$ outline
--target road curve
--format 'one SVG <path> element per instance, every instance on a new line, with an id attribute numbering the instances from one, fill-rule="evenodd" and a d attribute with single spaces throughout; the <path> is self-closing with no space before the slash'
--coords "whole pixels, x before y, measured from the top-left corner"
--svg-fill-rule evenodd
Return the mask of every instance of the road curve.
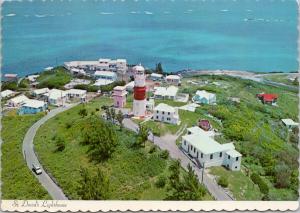
<path id="1" fill-rule="evenodd" d="M 55 200 L 68 200 L 68 199 L 64 194 L 62 190 L 46 172 L 39 161 L 34 150 L 34 146 L 33 141 L 39 127 L 45 123 L 46 121 L 60 113 L 69 109 L 79 104 L 78 103 L 74 104 L 70 104 L 64 107 L 60 107 L 52 110 L 45 116 L 32 125 L 28 131 L 27 132 L 23 140 L 23 144 L 22 148 L 23 156 L 27 164 L 28 168 L 32 171 L 32 164 L 39 164 L 42 170 L 42 174 L 38 175 L 34 174 L 33 172 L 34 175 L 48 192 L 51 197 Z"/>

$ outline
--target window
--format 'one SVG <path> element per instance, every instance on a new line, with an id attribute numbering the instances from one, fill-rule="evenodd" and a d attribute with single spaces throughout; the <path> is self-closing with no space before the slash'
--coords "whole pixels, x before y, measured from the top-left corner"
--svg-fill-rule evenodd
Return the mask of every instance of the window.
<path id="1" fill-rule="evenodd" d="M 235 166 L 235 169 L 237 169 L 237 166 Z"/>
<path id="2" fill-rule="evenodd" d="M 203 153 L 201 153 L 201 158 L 203 158 Z"/>
<path id="3" fill-rule="evenodd" d="M 238 159 L 240 158 L 236 157 L 236 161 L 238 161 Z"/>
<path id="4" fill-rule="evenodd" d="M 156 119 L 158 119 L 158 116 L 156 116 Z"/>
<path id="5" fill-rule="evenodd" d="M 213 154 L 211 154 L 210 157 L 210 159 L 213 159 Z"/>
<path id="6" fill-rule="evenodd" d="M 186 145 L 186 141 L 184 141 L 184 145 Z"/>
<path id="7" fill-rule="evenodd" d="M 194 148 L 194 153 L 196 150 L 194 146 Z"/>
<path id="8" fill-rule="evenodd" d="M 230 159 L 230 156 L 228 154 L 228 159 Z"/>
<path id="9" fill-rule="evenodd" d="M 157 115 L 159 113 L 158 109 L 157 111 Z"/>
<path id="10" fill-rule="evenodd" d="M 164 110 L 162 113 L 163 114 L 165 114 Z"/>
<path id="11" fill-rule="evenodd" d="M 222 157 L 222 152 L 220 152 L 219 157 Z"/>
<path id="12" fill-rule="evenodd" d="M 170 115 L 170 112 L 168 112 L 168 115 Z"/>

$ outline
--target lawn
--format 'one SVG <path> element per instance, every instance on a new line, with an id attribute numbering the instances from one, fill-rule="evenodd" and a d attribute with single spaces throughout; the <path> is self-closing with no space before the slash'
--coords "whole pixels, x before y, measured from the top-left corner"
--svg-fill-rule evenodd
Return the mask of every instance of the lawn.
<path id="1" fill-rule="evenodd" d="M 126 130 L 121 131 L 117 128 L 118 145 L 111 158 L 104 162 L 100 163 L 91 162 L 86 152 L 88 147 L 80 145 L 81 137 L 81 131 L 85 123 L 85 118 L 80 117 L 78 112 L 84 106 L 80 105 L 62 113 L 51 119 L 40 128 L 34 141 L 36 150 L 45 168 L 52 173 L 63 189 L 66 194 L 72 199 L 81 199 L 77 193 L 78 183 L 80 179 L 79 168 L 82 167 L 88 168 L 95 172 L 97 168 L 100 168 L 108 174 L 110 181 L 109 199 L 114 200 L 163 200 L 166 196 L 166 187 L 160 188 L 154 185 L 159 175 L 168 176 L 168 167 L 170 163 L 170 159 L 163 159 L 160 154 L 161 152 L 157 147 L 156 151 L 151 153 L 150 150 L 153 144 L 149 142 L 146 143 L 146 147 L 138 148 L 133 148 L 131 145 L 136 138 L 135 134 Z M 101 114 L 101 105 L 111 105 L 112 99 L 101 97 L 86 105 L 85 107 L 89 114 L 94 113 Z M 61 152 L 56 152 L 56 146 L 53 140 L 53 136 L 59 136 L 64 138 L 66 142 L 66 148 Z M 207 200 L 212 198 L 208 195 L 206 195 Z M 99 107 L 99 111 L 95 110 Z"/>
<path id="2" fill-rule="evenodd" d="M 39 81 L 38 88 L 42 88 L 47 87 L 51 89 L 53 88 L 62 89 L 63 89 L 63 86 L 71 81 L 72 77 L 70 73 L 63 67 L 57 67 L 49 71 L 43 71 L 37 79 L 38 83 Z"/>
<path id="3" fill-rule="evenodd" d="M 2 117 L 2 128 L 1 135 L 3 140 L 2 149 L 2 169 L 1 174 L 2 188 L 2 198 L 5 199 L 51 199 L 47 192 L 40 184 L 36 178 L 33 174 L 28 168 L 22 154 L 22 145 L 23 139 L 27 131 L 30 127 L 33 124 L 43 116 L 41 114 L 33 115 L 29 115 L 19 116 L 14 113 L 16 112 L 11 112 Z"/>
<path id="4" fill-rule="evenodd" d="M 262 196 L 262 195 L 257 185 L 256 185 L 251 181 L 250 177 L 246 176 L 242 171 L 230 171 L 226 169 L 223 167 L 212 167 L 208 169 L 210 174 L 214 175 L 218 178 L 223 177 L 227 178 L 228 182 L 228 187 L 236 200 L 249 200 L 247 201 L 256 200 L 261 200 Z"/>

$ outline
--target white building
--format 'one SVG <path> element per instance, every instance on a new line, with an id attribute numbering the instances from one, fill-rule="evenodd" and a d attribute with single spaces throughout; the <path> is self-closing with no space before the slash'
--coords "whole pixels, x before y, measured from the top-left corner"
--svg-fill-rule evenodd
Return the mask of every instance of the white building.
<path id="1" fill-rule="evenodd" d="M 181 84 L 181 79 L 179 75 L 168 75 L 167 77 L 166 75 L 166 79 L 165 77 L 167 83 L 175 85 L 177 85 L 177 86 Z"/>
<path id="2" fill-rule="evenodd" d="M 64 91 L 66 92 L 68 98 L 74 98 L 79 99 L 83 101 L 87 100 L 86 99 L 87 92 L 86 90 L 76 89 L 72 89 Z"/>
<path id="3" fill-rule="evenodd" d="M 12 96 L 16 93 L 14 91 L 10 90 L 3 90 L 5 91 L 1 91 L 1 98 L 7 98 Z"/>
<path id="4" fill-rule="evenodd" d="M 149 98 L 146 103 L 146 110 L 149 111 L 153 111 L 155 106 L 155 102 L 153 98 Z"/>
<path id="5" fill-rule="evenodd" d="M 159 81 L 163 80 L 163 75 L 161 74 L 155 73 L 151 73 L 150 78 L 151 80 L 155 81 Z"/>
<path id="6" fill-rule="evenodd" d="M 167 123 L 179 125 L 181 121 L 180 120 L 178 112 L 178 108 L 170 106 L 166 104 L 162 103 L 161 103 L 154 108 L 153 116 L 153 120 L 162 122 L 166 122 Z"/>
<path id="7" fill-rule="evenodd" d="M 117 80 L 117 76 L 116 73 L 109 71 L 97 71 L 94 73 L 94 77 L 97 79 L 101 79 L 114 81 Z"/>
<path id="8" fill-rule="evenodd" d="M 222 166 L 222 165 L 231 170 L 237 171 L 240 170 L 241 160 L 242 155 L 235 150 L 233 143 L 221 144 L 217 143 L 207 132 L 196 126 L 187 129 L 188 133 L 182 137 L 182 143 L 181 145 L 184 151 L 193 158 L 194 158 L 199 165 L 200 166 L 205 168 L 213 166 Z"/>
<path id="9" fill-rule="evenodd" d="M 154 93 L 154 98 L 159 99 L 170 99 L 175 100 L 177 95 L 178 89 L 178 87 L 172 86 L 171 86 L 167 88 L 165 87 L 155 87 L 154 90 L 155 90 Z"/>
<path id="10" fill-rule="evenodd" d="M 8 106 L 11 107 L 19 107 L 23 105 L 28 99 L 29 101 L 29 98 L 24 95 L 20 95 L 18 96 L 13 98 L 9 100 L 8 101 Z"/>
<path id="11" fill-rule="evenodd" d="M 295 122 L 291 119 L 283 119 L 281 120 L 286 127 L 290 130 L 292 130 L 294 128 L 299 126 L 299 123 Z"/>
<path id="12" fill-rule="evenodd" d="M 127 63 L 126 59 L 118 59 L 114 60 L 105 58 L 101 58 L 97 61 L 77 61 L 65 62 L 64 64 L 65 68 L 72 72 L 81 73 L 82 73 L 82 71 L 91 73 L 97 71 L 109 71 L 118 72 L 122 74 L 125 74 L 127 70 Z"/>
<path id="13" fill-rule="evenodd" d="M 192 99 L 193 102 L 199 104 L 215 104 L 216 102 L 216 95 L 214 93 L 210 93 L 204 90 L 198 90 L 196 93 L 196 94 Z"/>
<path id="14" fill-rule="evenodd" d="M 48 88 L 40 88 L 42 89 L 37 89 L 32 91 L 32 95 L 37 98 L 43 97 L 42 96 L 50 91 Z"/>
<path id="15" fill-rule="evenodd" d="M 91 83 L 91 82 L 90 80 L 82 79 L 72 79 L 70 82 L 64 85 L 64 88 L 69 89 L 75 88 L 74 87 L 74 86 L 79 85 L 87 85 Z"/>
<path id="16" fill-rule="evenodd" d="M 67 99 L 67 93 L 65 91 L 56 89 L 51 89 L 48 93 L 44 93 L 46 94 L 44 95 L 48 97 L 48 100 L 49 104 L 57 106 L 62 106 L 66 103 Z"/>
<path id="17" fill-rule="evenodd" d="M 40 75 L 30 75 L 26 77 L 28 78 L 27 79 L 31 82 L 35 82 L 39 76 Z"/>

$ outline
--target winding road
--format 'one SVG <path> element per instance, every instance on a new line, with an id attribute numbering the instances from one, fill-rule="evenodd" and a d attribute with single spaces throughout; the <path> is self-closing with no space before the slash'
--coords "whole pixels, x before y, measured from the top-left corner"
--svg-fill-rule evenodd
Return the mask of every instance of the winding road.
<path id="1" fill-rule="evenodd" d="M 44 170 L 34 150 L 34 146 L 33 141 L 36 134 L 40 126 L 44 124 L 46 121 L 60 113 L 69 109 L 79 104 L 80 103 L 75 103 L 77 104 L 71 104 L 51 110 L 48 114 L 39 120 L 34 124 L 33 124 L 27 132 L 23 140 L 23 144 L 22 149 L 23 155 L 29 169 L 32 171 L 32 164 L 35 164 L 40 165 L 43 174 L 37 175 L 33 172 L 34 175 L 48 192 L 51 197 L 55 200 L 68 200 L 67 196 L 64 194 L 62 190 L 58 185 L 53 177 Z"/>

